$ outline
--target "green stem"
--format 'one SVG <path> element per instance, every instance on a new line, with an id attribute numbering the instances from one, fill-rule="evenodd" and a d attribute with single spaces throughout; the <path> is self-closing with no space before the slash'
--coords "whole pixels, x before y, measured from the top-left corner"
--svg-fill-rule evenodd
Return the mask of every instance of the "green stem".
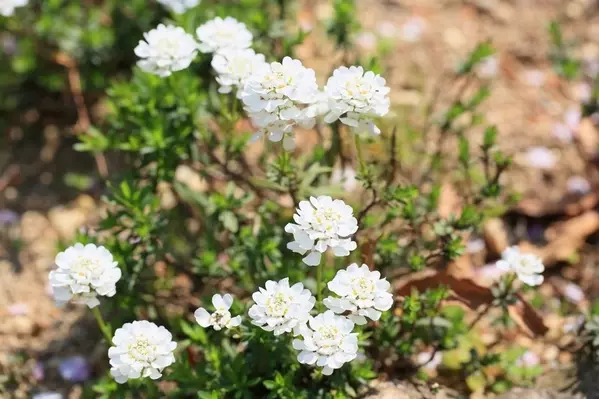
<path id="1" fill-rule="evenodd" d="M 359 135 L 355 133 L 354 134 L 354 141 L 356 149 L 357 156 L 359 163 L 359 170 L 362 174 L 365 168 L 365 165 L 362 153 L 362 149 Z"/>
<path id="2" fill-rule="evenodd" d="M 325 158 L 326 162 L 326 165 L 332 168 L 335 164 L 336 160 L 338 156 L 341 151 L 341 141 L 340 122 L 336 120 L 331 126 L 332 131 L 331 144 L 328 150 Z"/>
<path id="3" fill-rule="evenodd" d="M 316 273 L 316 277 L 317 289 L 316 287 L 317 295 L 317 309 L 322 312 L 322 282 L 323 266 L 323 262 L 321 261 L 317 267 Z"/>
<path id="4" fill-rule="evenodd" d="M 102 333 L 109 344 L 113 343 L 112 342 L 112 333 L 111 335 L 110 327 L 105 323 L 100 311 L 98 307 L 94 307 L 93 309 L 92 307 L 92 313 L 94 316 Z"/>

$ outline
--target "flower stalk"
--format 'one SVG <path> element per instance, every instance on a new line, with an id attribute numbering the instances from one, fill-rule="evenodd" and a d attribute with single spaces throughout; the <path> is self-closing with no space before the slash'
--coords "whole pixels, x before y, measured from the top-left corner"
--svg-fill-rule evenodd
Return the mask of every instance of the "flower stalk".
<path id="1" fill-rule="evenodd" d="M 91 309 L 91 310 L 104 337 L 110 345 L 112 342 L 112 333 L 111 335 L 110 327 L 106 324 L 100 311 L 98 307 L 95 307 Z"/>

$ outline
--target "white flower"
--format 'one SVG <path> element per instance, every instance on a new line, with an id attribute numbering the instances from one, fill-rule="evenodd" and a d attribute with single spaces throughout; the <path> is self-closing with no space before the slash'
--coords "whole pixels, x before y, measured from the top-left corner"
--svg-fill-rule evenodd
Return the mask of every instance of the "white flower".
<path id="1" fill-rule="evenodd" d="M 0 0 L 0 15 L 7 17 L 9 17 L 13 15 L 15 9 L 27 5 L 29 0 Z"/>
<path id="2" fill-rule="evenodd" d="M 346 270 L 339 270 L 332 281 L 328 282 L 328 287 L 331 291 L 339 296 L 339 298 L 331 297 L 325 298 L 323 302 L 326 307 L 336 313 L 340 314 L 347 311 L 351 313 L 347 317 L 358 325 L 363 325 L 367 323 L 366 316 L 372 320 L 378 320 L 382 312 L 390 309 L 393 302 L 393 295 L 389 292 L 390 284 L 386 279 L 381 279 L 379 271 L 370 271 L 368 266 L 364 264 L 360 267 L 354 263 L 349 266 Z"/>
<path id="3" fill-rule="evenodd" d="M 121 271 L 114 260 L 112 255 L 106 248 L 92 244 L 85 245 L 78 243 L 55 256 L 55 262 L 58 268 L 49 273 L 49 281 L 52 288 L 54 299 L 60 306 L 72 299 L 76 303 L 86 304 L 90 309 L 100 304 L 97 295 L 112 297 L 116 292 L 116 284 L 121 277 Z"/>
<path id="4" fill-rule="evenodd" d="M 205 309 L 201 307 L 197 309 L 194 313 L 197 323 L 204 328 L 211 326 L 217 331 L 227 327 L 227 329 L 241 325 L 241 316 L 232 317 L 232 316 L 229 310 L 233 303 L 233 298 L 229 293 L 222 296 L 216 293 L 212 298 L 212 303 L 215 309 L 215 311 L 211 314 Z"/>
<path id="5" fill-rule="evenodd" d="M 154 29 L 148 32 L 144 33 L 144 40 L 140 40 L 138 45 L 134 50 L 136 55 L 141 58 L 137 64 L 143 71 L 155 74 L 161 77 L 165 77 L 169 76 L 174 72 L 186 69 L 191 64 L 197 53 L 197 44 L 192 35 L 186 33 L 183 28 L 170 25 L 166 26 L 161 24 Z"/>
<path id="6" fill-rule="evenodd" d="M 224 19 L 218 17 L 209 21 L 197 28 L 196 34 L 200 42 L 199 47 L 200 51 L 204 53 L 218 52 L 222 50 L 231 48 L 238 49 L 245 49 L 251 46 L 253 37 L 251 33 L 244 24 L 231 17 L 227 17 Z"/>
<path id="7" fill-rule="evenodd" d="M 185 12 L 189 9 L 193 8 L 200 4 L 201 0 L 156 0 L 160 3 L 171 10 L 173 12 L 177 14 L 181 14 Z"/>
<path id="8" fill-rule="evenodd" d="M 521 281 L 530 286 L 536 286 L 542 284 L 544 279 L 542 275 L 545 269 L 541 259 L 532 254 L 525 254 L 521 253 L 518 247 L 510 247 L 502 252 L 502 259 L 495 263 L 500 270 L 514 272 Z"/>
<path id="9" fill-rule="evenodd" d="M 309 319 L 308 325 L 301 328 L 301 333 L 303 340 L 299 339 L 293 339 L 293 347 L 300 352 L 297 358 L 300 363 L 305 364 L 315 364 L 320 367 L 323 367 L 322 372 L 325 375 L 331 375 L 334 370 L 342 367 L 344 363 L 351 361 L 357 356 L 358 344 L 358 340 L 357 333 L 351 333 L 354 327 L 354 323 L 346 317 L 336 315 L 330 310 Z"/>
<path id="10" fill-rule="evenodd" d="M 241 96 L 246 110 L 254 125 L 259 129 L 253 138 L 255 140 L 265 135 L 273 142 L 284 140 L 283 145 L 287 150 L 294 148 L 295 144 L 292 136 L 293 128 L 297 125 L 308 128 L 312 127 L 315 122 L 315 117 L 320 111 L 322 107 L 308 108 L 304 106 L 316 103 L 320 99 L 314 70 L 304 67 L 300 61 L 286 56 L 281 62 L 266 63 L 258 67 L 256 71 L 246 80 Z"/>
<path id="11" fill-rule="evenodd" d="M 294 217 L 296 224 L 290 223 L 285 226 L 285 231 L 293 234 L 295 240 L 287 244 L 287 248 L 303 255 L 308 252 L 307 256 L 303 258 L 303 262 L 311 266 L 316 266 L 320 263 L 321 255 L 330 247 L 336 256 L 346 256 L 358 246 L 351 238 L 358 228 L 357 220 L 353 215 L 353 209 L 341 200 L 334 200 L 328 196 L 320 196 L 318 197 L 310 197 L 310 201 L 301 201 Z"/>
<path id="12" fill-rule="evenodd" d="M 391 103 L 388 97 L 390 90 L 386 85 L 385 79 L 371 71 L 365 73 L 362 67 L 353 66 L 349 68 L 343 67 L 336 69 L 328 80 L 324 90 L 329 99 L 330 112 L 325 117 L 325 122 L 331 123 L 338 119 L 343 123 L 351 127 L 356 133 L 367 132 L 373 135 L 380 135 L 380 130 L 373 122 L 373 118 L 387 115 Z"/>
<path id="13" fill-rule="evenodd" d="M 249 316 L 253 319 L 252 324 L 260 326 L 267 331 L 273 331 L 275 335 L 293 331 L 296 336 L 299 332 L 299 327 L 306 324 L 310 316 L 310 312 L 314 306 L 315 300 L 309 290 L 305 289 L 302 283 L 297 283 L 290 287 L 288 277 L 277 282 L 268 280 L 265 284 L 266 289 L 260 287 L 259 292 L 255 292 L 252 297 L 256 304 L 251 307 L 249 311 Z"/>
<path id="14" fill-rule="evenodd" d="M 165 328 L 144 320 L 125 324 L 120 328 L 116 330 L 112 340 L 113 346 L 109 348 L 108 354 L 111 367 L 110 372 L 118 384 L 125 383 L 128 379 L 132 379 L 149 377 L 153 380 L 161 378 L 163 369 L 175 362 L 173 352 L 177 345 L 172 339 L 171 333 Z"/>
<path id="15" fill-rule="evenodd" d="M 219 93 L 230 93 L 233 87 L 238 88 L 237 97 L 240 98 L 241 94 L 240 88 L 243 88 L 246 80 L 260 65 L 265 64 L 265 58 L 263 54 L 257 54 L 251 49 L 225 49 L 213 55 L 212 66 L 219 75 L 216 79 L 220 86 Z"/>

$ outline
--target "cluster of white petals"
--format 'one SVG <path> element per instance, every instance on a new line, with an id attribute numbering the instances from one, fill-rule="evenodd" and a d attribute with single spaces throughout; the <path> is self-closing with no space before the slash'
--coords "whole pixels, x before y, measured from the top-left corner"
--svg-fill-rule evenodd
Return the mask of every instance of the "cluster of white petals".
<path id="1" fill-rule="evenodd" d="M 92 244 L 85 245 L 78 243 L 55 256 L 55 261 L 57 268 L 49 273 L 49 281 L 52 288 L 54 298 L 57 304 L 61 305 L 71 300 L 76 303 L 82 303 L 92 308 L 100 304 L 97 296 L 114 296 L 116 292 L 116 284 L 121 277 L 121 271 L 114 260 L 112 255 L 106 248 Z"/>
<path id="2" fill-rule="evenodd" d="M 346 256 L 357 247 L 357 243 L 350 238 L 358 229 L 357 219 L 353 216 L 353 209 L 341 200 L 334 200 L 328 196 L 320 196 L 318 197 L 310 197 L 310 201 L 301 201 L 294 215 L 295 224 L 291 222 L 285 226 L 285 231 L 293 234 L 295 240 L 287 244 L 287 248 L 302 255 L 307 254 L 302 261 L 308 265 L 317 266 L 320 262 L 322 254 L 330 247 L 336 256 Z"/>
<path id="3" fill-rule="evenodd" d="M 266 134 L 269 140 L 276 142 L 283 140 L 283 147 L 290 150 L 296 146 L 292 135 L 294 127 L 298 125 L 308 128 L 314 126 L 315 118 L 310 116 L 316 112 L 314 108 L 307 114 L 307 106 L 314 103 L 317 99 L 319 93 L 314 70 L 304 67 L 300 61 L 286 56 L 281 62 L 266 63 L 258 67 L 256 71 L 247 78 L 240 97 L 252 122 L 259 130 L 254 136 L 254 141 Z"/>
<path id="4" fill-rule="evenodd" d="M 149 377 L 154 380 L 161 377 L 163 369 L 175 362 L 173 352 L 177 345 L 172 339 L 171 333 L 165 328 L 144 320 L 125 324 L 115 332 L 112 342 L 114 346 L 110 347 L 108 353 L 111 367 L 110 372 L 117 383 L 125 383 L 128 379 L 132 379 Z"/>
<path id="5" fill-rule="evenodd" d="M 515 273 L 518 279 L 524 283 L 531 286 L 536 286 L 542 284 L 544 280 L 543 273 L 545 269 L 541 259 L 533 254 L 525 254 L 520 252 L 519 248 L 514 246 L 506 249 L 502 252 L 502 259 L 496 262 L 497 268 L 503 271 Z"/>
<path id="6" fill-rule="evenodd" d="M 201 0 L 156 0 L 160 3 L 169 9 L 176 14 L 180 14 L 184 13 L 188 10 L 195 7 L 200 4 Z"/>
<path id="7" fill-rule="evenodd" d="M 166 26 L 161 23 L 158 27 L 148 32 L 144 33 L 144 40 L 140 40 L 139 44 L 134 50 L 136 55 L 141 58 L 137 64 L 144 71 L 163 77 L 169 76 L 174 72 L 182 70 L 190 66 L 197 53 L 198 45 L 191 34 L 186 33 L 183 28 L 170 25 Z"/>
<path id="8" fill-rule="evenodd" d="M 342 367 L 344 363 L 351 361 L 357 356 L 358 344 L 358 340 L 357 333 L 351 333 L 354 327 L 354 323 L 346 317 L 337 315 L 330 310 L 309 319 L 308 325 L 304 326 L 300 329 L 300 333 L 303 339 L 293 339 L 293 347 L 299 351 L 297 359 L 301 364 L 314 364 L 323 368 L 321 372 L 325 375 L 331 375 L 334 370 Z"/>
<path id="9" fill-rule="evenodd" d="M 351 127 L 354 132 L 358 133 L 367 132 L 373 135 L 380 135 L 380 129 L 373 123 L 373 118 L 384 116 L 388 113 L 390 105 L 388 94 L 391 90 L 386 85 L 385 79 L 371 71 L 364 73 L 364 68 L 353 66 L 349 68 L 344 66 L 336 69 L 328 80 L 324 90 L 328 97 L 330 111 L 323 120 L 327 123 L 331 123 L 339 119 L 343 123 Z"/>
<path id="10" fill-rule="evenodd" d="M 299 328 L 307 322 L 310 316 L 310 312 L 314 306 L 315 300 L 310 291 L 304 288 L 303 283 L 297 283 L 292 286 L 289 285 L 289 279 L 285 278 L 278 282 L 272 281 L 267 281 L 264 288 L 260 287 L 258 292 L 256 292 L 251 296 L 256 303 L 249 309 L 249 315 L 252 320 L 252 324 L 262 327 L 265 331 L 273 331 L 274 335 L 278 335 L 293 331 L 296 336 L 299 332 Z"/>
<path id="11" fill-rule="evenodd" d="M 198 47 L 201 52 L 206 53 L 215 53 L 227 49 L 245 49 L 251 47 L 253 36 L 244 24 L 231 17 L 222 18 L 216 17 L 197 28 L 196 33 L 198 39 L 200 43 Z"/>
<path id="12" fill-rule="evenodd" d="M 393 295 L 389 292 L 390 284 L 386 279 L 381 279 L 379 271 L 370 271 L 369 267 L 364 264 L 360 267 L 355 263 L 350 265 L 347 269 L 338 271 L 333 280 L 328 283 L 328 287 L 331 291 L 339 296 L 339 298 L 331 297 L 325 298 L 323 302 L 325 306 L 334 312 L 340 314 L 345 312 L 349 312 L 348 318 L 358 325 L 362 325 L 366 324 L 368 318 L 372 320 L 378 320 L 382 312 L 390 309 L 393 302 Z"/>
<path id="13" fill-rule="evenodd" d="M 233 303 L 233 298 L 229 293 L 222 296 L 216 293 L 212 298 L 212 304 L 216 310 L 211 314 L 205 309 L 201 307 L 194 312 L 195 319 L 199 325 L 205 328 L 211 326 L 213 329 L 218 331 L 224 328 L 230 328 L 238 326 L 241 324 L 241 316 L 232 317 L 232 316 L 229 310 Z"/>
<path id="14" fill-rule="evenodd" d="M 0 0 L 0 15 L 7 17 L 9 17 L 13 15 L 16 8 L 22 7 L 26 5 L 27 5 L 29 0 Z"/>
<path id="15" fill-rule="evenodd" d="M 251 49 L 239 49 L 229 48 L 218 52 L 214 56 L 211 63 L 218 75 L 216 79 L 220 86 L 219 93 L 230 93 L 234 87 L 237 89 L 237 97 L 240 98 L 241 94 L 240 88 L 243 88 L 246 81 L 255 71 L 265 63 L 265 58 L 263 54 L 256 53 Z"/>

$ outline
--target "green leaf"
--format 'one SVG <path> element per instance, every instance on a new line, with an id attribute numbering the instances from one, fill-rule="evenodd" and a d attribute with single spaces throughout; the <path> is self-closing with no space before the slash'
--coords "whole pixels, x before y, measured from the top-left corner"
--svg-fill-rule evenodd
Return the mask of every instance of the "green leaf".
<path id="1" fill-rule="evenodd" d="M 465 62 L 462 63 L 457 69 L 457 74 L 462 75 L 470 73 L 476 65 L 486 58 L 494 54 L 495 51 L 489 42 L 485 42 L 483 43 L 479 43 L 475 49 L 471 52 Z"/>
<path id="2" fill-rule="evenodd" d="M 462 134 L 461 133 L 458 137 L 459 155 L 459 159 L 460 163 L 465 167 L 463 168 L 468 168 L 470 163 L 470 152 L 469 143 L 466 137 Z"/>
<path id="3" fill-rule="evenodd" d="M 234 233 L 236 233 L 237 232 L 239 227 L 238 220 L 236 216 L 233 212 L 229 211 L 225 211 L 219 215 L 219 219 L 223 224 L 226 229 Z"/>
<path id="4" fill-rule="evenodd" d="M 497 134 L 497 130 L 496 126 L 490 126 L 485 129 L 482 148 L 483 150 L 487 151 L 495 145 L 496 141 Z"/>

